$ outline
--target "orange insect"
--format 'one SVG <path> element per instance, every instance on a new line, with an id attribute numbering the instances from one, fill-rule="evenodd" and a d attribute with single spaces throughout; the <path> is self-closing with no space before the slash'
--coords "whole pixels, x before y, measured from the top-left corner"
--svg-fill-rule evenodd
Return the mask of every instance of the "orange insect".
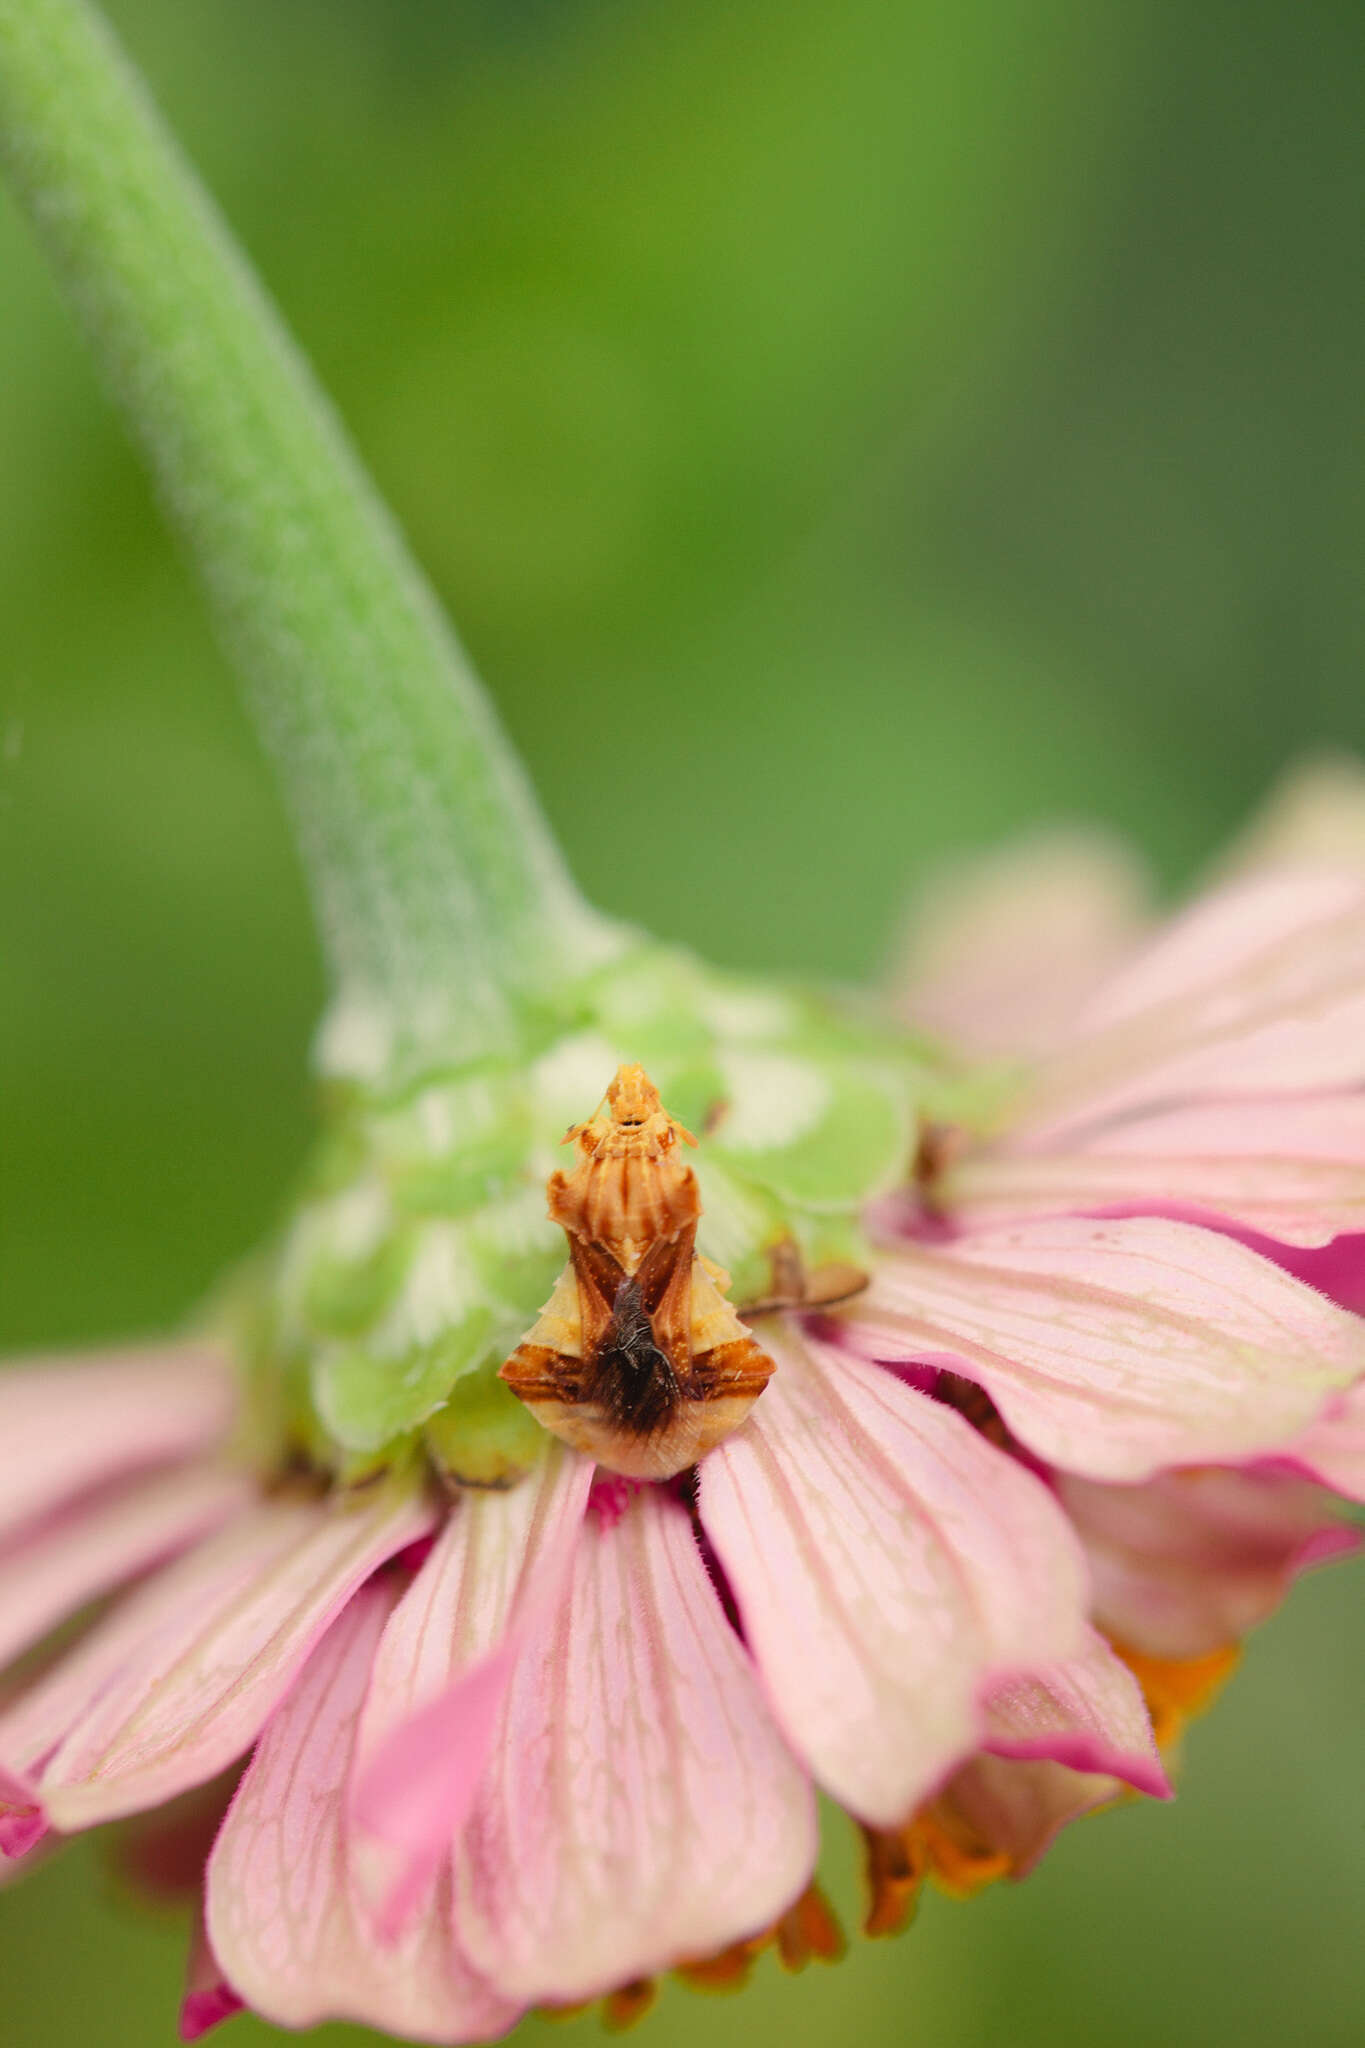
<path id="1" fill-rule="evenodd" d="M 567 1233 L 570 1258 L 538 1320 L 501 1369 L 501 1377 L 548 1430 L 615 1472 L 638 1478 L 663 1480 L 685 1469 L 740 1425 L 776 1368 L 724 1297 L 730 1277 L 694 1250 L 701 1203 L 695 1174 L 680 1152 L 697 1141 L 664 1111 L 657 1091 L 640 1066 L 622 1066 L 608 1088 L 604 1106 L 592 1119 L 569 1130 L 580 1156 L 574 1171 L 550 1176 L 549 1214 Z"/>

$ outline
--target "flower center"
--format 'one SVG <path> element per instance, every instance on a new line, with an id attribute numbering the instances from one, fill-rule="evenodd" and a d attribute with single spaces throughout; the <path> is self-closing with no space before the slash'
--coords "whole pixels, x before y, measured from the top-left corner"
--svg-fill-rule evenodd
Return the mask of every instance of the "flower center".
<path id="1" fill-rule="evenodd" d="M 425 1458 L 458 1484 L 509 1485 L 545 1454 L 545 1427 L 631 1476 L 668 1477 L 723 1438 L 759 1396 L 770 1368 L 751 1321 L 769 1310 L 833 1303 L 863 1285 L 861 1216 L 868 1200 L 908 1180 L 917 1118 L 932 1113 L 936 1078 L 900 1030 L 811 995 L 739 983 L 674 950 L 641 946 L 569 988 L 552 1015 L 523 1017 L 503 1056 L 340 1088 L 302 1198 L 276 1245 L 244 1276 L 238 1325 L 260 1461 L 360 1480 L 406 1457 Z M 555 1169 L 566 1125 L 574 1161 Z M 581 1121 L 605 1082 L 600 1108 Z"/>

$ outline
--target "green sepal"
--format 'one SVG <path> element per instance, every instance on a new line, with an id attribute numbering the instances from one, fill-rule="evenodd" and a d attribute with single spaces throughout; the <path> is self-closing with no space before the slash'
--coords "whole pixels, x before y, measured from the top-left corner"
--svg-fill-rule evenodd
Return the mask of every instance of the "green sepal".
<path id="1" fill-rule="evenodd" d="M 472 1486 L 500 1488 L 514 1484 L 544 1456 L 549 1442 L 544 1430 L 496 1375 L 496 1368 L 491 1366 L 459 1382 L 447 1403 L 427 1421 L 423 1433 L 428 1452 L 439 1470 L 452 1482 Z"/>
<path id="2" fill-rule="evenodd" d="M 575 1163 L 562 1141 L 568 1128 L 591 1118 L 620 1062 L 645 1064 L 670 1114 L 694 1133 L 702 1212 L 697 1248 L 731 1275 L 731 1299 L 739 1306 L 772 1295 L 774 1250 L 794 1239 L 809 1269 L 832 1260 L 868 1264 L 858 1220 L 864 1202 L 909 1177 L 918 1122 L 962 1084 L 926 1070 L 921 1051 L 884 1018 L 822 995 L 721 976 L 681 950 L 642 945 L 567 988 L 559 1015 L 524 1016 L 505 1049 L 462 1065 L 445 1063 L 400 1081 L 334 1091 L 321 1160 L 266 1282 L 271 1304 L 261 1324 L 265 1379 L 274 1361 L 273 1418 L 284 1446 L 304 1445 L 335 1471 L 367 1470 L 414 1439 L 470 1484 L 497 1484 L 524 1465 L 540 1428 L 495 1379 L 497 1368 L 536 1318 L 568 1256 L 563 1232 L 547 1217 L 546 1177 Z"/>
<path id="3" fill-rule="evenodd" d="M 483 1205 L 520 1185 L 529 1185 L 525 1165 L 525 1140 L 492 1140 L 447 1158 L 405 1163 L 394 1171 L 393 1190 L 396 1204 L 410 1214 L 456 1217 L 475 1215 Z"/>
<path id="4" fill-rule="evenodd" d="M 769 1252 L 792 1233 L 789 1212 L 771 1193 L 718 1159 L 708 1146 L 699 1158 L 696 1170 L 702 1199 L 702 1215 L 696 1248 L 731 1275 L 730 1298 L 736 1303 L 763 1298 L 770 1292 L 772 1277 Z"/>
<path id="5" fill-rule="evenodd" d="M 301 1308 L 309 1323 L 324 1335 L 342 1338 L 357 1336 L 372 1326 L 396 1297 L 412 1260 L 415 1242 L 413 1232 L 396 1230 L 359 1257 L 349 1259 L 323 1250 L 314 1255 L 303 1290 Z"/>
<path id="6" fill-rule="evenodd" d="M 1021 1106 L 1033 1077 L 1027 1069 L 1002 1064 L 939 1077 L 925 1093 L 924 1117 L 939 1124 L 956 1126 L 978 1138 L 987 1139 L 1010 1126 Z"/>
<path id="7" fill-rule="evenodd" d="M 460 1073 L 433 1076 L 399 1103 L 377 1113 L 372 1120 L 372 1145 L 396 1207 L 412 1215 L 464 1216 L 526 1184 L 534 1136 L 531 1099 L 523 1072 L 487 1066 Z"/>
<path id="8" fill-rule="evenodd" d="M 369 1451 L 337 1452 L 332 1459 L 337 1483 L 341 1488 L 354 1488 L 370 1484 L 381 1474 L 393 1468 L 401 1469 L 417 1460 L 422 1450 L 420 1432 L 412 1431 L 399 1438 L 387 1440 L 383 1445 Z"/>
<path id="9" fill-rule="evenodd" d="M 784 1051 L 746 1051 L 723 1062 L 735 1082 L 736 1112 L 721 1122 L 712 1141 L 713 1152 L 743 1176 L 762 1185 L 785 1204 L 820 1211 L 849 1208 L 905 1179 L 908 1173 L 914 1129 L 908 1092 L 899 1077 L 872 1066 L 813 1059 Z"/>
<path id="10" fill-rule="evenodd" d="M 398 1356 L 381 1356 L 358 1346 L 325 1351 L 313 1365 L 312 1390 L 318 1416 L 335 1441 L 348 1451 L 376 1451 L 393 1439 L 418 1427 L 442 1404 L 459 1378 L 473 1369 L 487 1354 L 496 1317 L 489 1306 L 478 1306 L 444 1330 L 436 1341 Z"/>
<path id="11" fill-rule="evenodd" d="M 704 985 L 704 973 L 695 957 L 682 950 L 646 945 L 634 949 L 596 975 L 588 993 L 588 1010 L 597 1028 L 612 1039 L 639 1049 L 635 1056 L 645 1063 L 683 1060 L 708 1053 L 715 1036 L 701 1013 L 700 998 Z"/>
<path id="12" fill-rule="evenodd" d="M 871 1253 L 867 1239 L 857 1218 L 846 1213 L 797 1213 L 794 1226 L 798 1245 L 808 1273 L 825 1264 L 838 1263 L 870 1270 Z"/>

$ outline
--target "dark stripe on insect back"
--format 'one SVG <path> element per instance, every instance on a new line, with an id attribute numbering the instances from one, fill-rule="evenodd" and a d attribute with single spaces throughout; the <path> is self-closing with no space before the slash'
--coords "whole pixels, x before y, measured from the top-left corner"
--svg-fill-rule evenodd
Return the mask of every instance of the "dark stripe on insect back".
<path id="1" fill-rule="evenodd" d="M 607 1419 L 620 1428 L 642 1436 L 655 1434 L 673 1418 L 683 1395 L 673 1363 L 658 1343 L 636 1279 L 623 1277 L 616 1294 L 611 1321 L 598 1344 L 583 1383 L 583 1398 L 598 1405 Z"/>

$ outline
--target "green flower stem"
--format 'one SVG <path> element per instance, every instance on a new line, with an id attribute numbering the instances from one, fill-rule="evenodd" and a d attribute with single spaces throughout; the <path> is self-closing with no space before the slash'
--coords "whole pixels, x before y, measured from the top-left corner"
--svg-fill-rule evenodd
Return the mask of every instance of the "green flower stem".
<path id="1" fill-rule="evenodd" d="M 430 590 L 376 496 L 327 401 L 101 18 L 81 0 L 0 0 L 0 156 L 74 305 L 206 584 L 262 733 L 282 775 L 342 1008 L 368 1020 L 340 1059 L 374 1067 L 405 1056 L 466 1058 L 505 1044 L 519 997 L 533 999 L 567 969 L 611 949 L 611 931 L 579 897 L 519 765 Z"/>

